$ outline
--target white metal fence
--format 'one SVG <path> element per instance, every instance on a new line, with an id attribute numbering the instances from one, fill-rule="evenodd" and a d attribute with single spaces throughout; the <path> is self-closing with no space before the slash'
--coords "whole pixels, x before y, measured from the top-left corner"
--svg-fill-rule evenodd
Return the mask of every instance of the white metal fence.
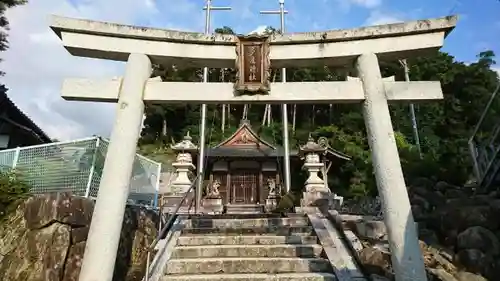
<path id="1" fill-rule="evenodd" d="M 3 169 L 15 169 L 20 172 L 24 179 L 31 187 L 31 193 L 38 194 L 57 192 L 70 192 L 75 195 L 96 198 L 103 169 L 109 141 L 99 137 L 94 137 L 78 140 L 25 147 L 0 151 L 0 164 Z M 156 207 L 161 170 L 161 163 L 156 162 L 137 154 L 135 158 L 130 187 L 130 203 L 147 205 Z"/>

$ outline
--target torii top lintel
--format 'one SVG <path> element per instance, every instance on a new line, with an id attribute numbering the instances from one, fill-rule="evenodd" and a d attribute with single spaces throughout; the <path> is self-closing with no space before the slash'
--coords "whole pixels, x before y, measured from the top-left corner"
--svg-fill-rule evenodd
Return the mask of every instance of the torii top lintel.
<path id="1" fill-rule="evenodd" d="M 77 56 L 126 61 L 129 54 L 134 52 L 145 53 L 156 63 L 166 62 L 189 66 L 234 67 L 236 55 L 234 50 L 238 40 L 236 35 L 209 34 L 150 28 L 53 16 L 50 27 L 62 40 L 63 44 L 70 53 Z M 368 51 L 376 53 L 380 59 L 401 59 L 421 55 L 438 50 L 443 44 L 444 38 L 456 26 L 457 16 L 447 16 L 447 17 L 349 29 L 314 32 L 281 34 L 272 35 L 269 40 L 271 64 L 275 67 L 308 66 L 320 63 L 329 65 L 344 64 L 350 59 Z"/>

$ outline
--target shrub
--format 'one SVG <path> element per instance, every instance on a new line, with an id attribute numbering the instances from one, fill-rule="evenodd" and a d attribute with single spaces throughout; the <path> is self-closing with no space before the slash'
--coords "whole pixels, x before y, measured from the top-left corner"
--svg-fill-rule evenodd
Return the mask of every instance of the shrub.
<path id="1" fill-rule="evenodd" d="M 29 185 L 22 180 L 21 176 L 18 172 L 14 171 L 0 171 L 0 218 L 6 215 L 19 200 L 27 197 L 29 193 Z"/>
<path id="2" fill-rule="evenodd" d="M 290 191 L 282 197 L 279 201 L 278 205 L 274 211 L 274 212 L 278 213 L 282 213 L 293 212 L 295 206 L 300 206 L 300 194 L 296 192 Z"/>

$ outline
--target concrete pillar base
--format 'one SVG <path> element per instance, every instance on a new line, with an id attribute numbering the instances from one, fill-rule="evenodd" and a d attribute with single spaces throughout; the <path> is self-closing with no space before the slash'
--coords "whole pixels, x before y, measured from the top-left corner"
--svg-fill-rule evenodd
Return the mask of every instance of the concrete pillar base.
<path id="1" fill-rule="evenodd" d="M 222 213 L 224 208 L 223 203 L 221 198 L 206 198 L 202 199 L 202 206 L 205 213 L 210 214 L 220 214 Z"/>

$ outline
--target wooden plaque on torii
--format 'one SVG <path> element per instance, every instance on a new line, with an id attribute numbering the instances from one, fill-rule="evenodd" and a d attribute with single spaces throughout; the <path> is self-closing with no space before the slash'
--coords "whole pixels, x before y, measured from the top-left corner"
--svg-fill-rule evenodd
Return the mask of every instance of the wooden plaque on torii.
<path id="1" fill-rule="evenodd" d="M 269 77 L 270 75 L 269 40 L 269 36 L 252 35 L 247 36 L 238 36 L 238 41 L 236 47 L 237 58 L 236 61 L 236 69 L 237 71 L 235 87 L 236 92 L 241 95 L 246 94 L 268 94 L 270 87 Z"/>

